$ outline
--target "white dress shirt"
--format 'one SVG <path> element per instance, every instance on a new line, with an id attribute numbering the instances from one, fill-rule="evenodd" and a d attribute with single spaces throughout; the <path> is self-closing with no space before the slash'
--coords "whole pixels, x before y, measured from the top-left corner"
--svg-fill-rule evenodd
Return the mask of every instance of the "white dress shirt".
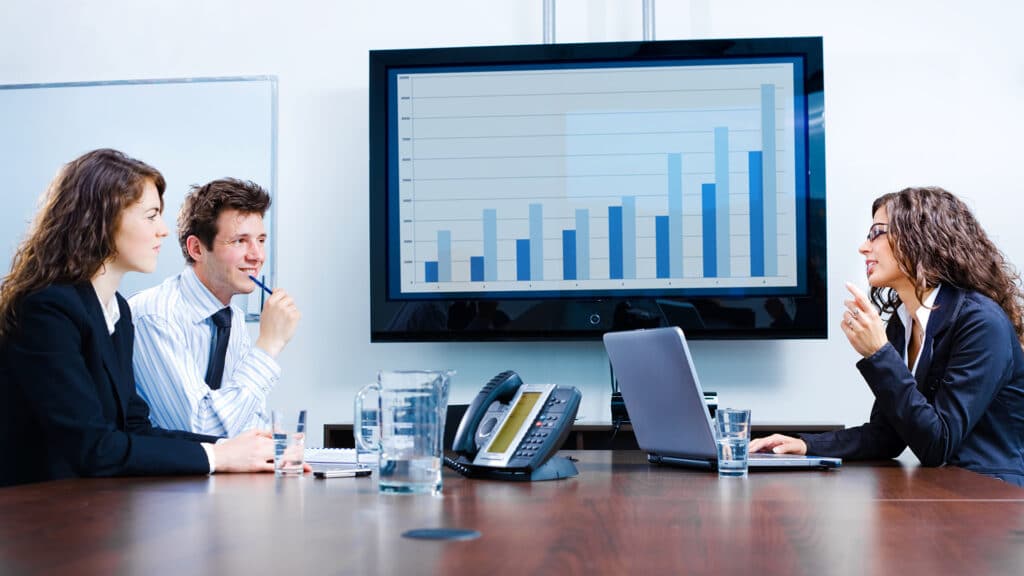
<path id="1" fill-rule="evenodd" d="M 224 306 L 200 281 L 190 265 L 182 273 L 133 296 L 129 301 L 135 323 L 135 337 L 133 366 L 139 392 L 151 407 L 151 421 L 162 428 L 188 430 L 197 433 L 233 437 L 248 429 L 267 427 L 266 397 L 280 377 L 280 368 L 277 362 L 264 351 L 251 345 L 242 310 L 232 305 L 232 323 L 221 388 L 212 391 L 204 380 L 212 346 L 213 322 L 209 317 Z"/>
<path id="2" fill-rule="evenodd" d="M 933 306 L 941 286 L 937 285 L 933 291 L 927 296 L 922 304 L 918 309 L 916 313 L 916 320 L 920 324 L 922 336 L 921 347 L 915 359 L 914 365 L 911 370 L 912 374 L 916 375 L 917 366 L 923 354 L 922 353 L 926 346 L 930 346 L 931 342 L 927 335 L 926 328 L 930 315 Z M 905 361 L 908 357 L 909 344 L 911 337 L 911 325 L 909 312 L 905 304 L 901 303 L 896 312 L 904 328 L 905 338 L 903 345 L 903 357 Z"/>
<path id="3" fill-rule="evenodd" d="M 108 302 L 104 303 L 97 292 L 97 299 L 99 300 L 109 335 L 113 335 L 115 331 L 117 322 L 121 319 L 120 310 L 116 295 Z M 212 444 L 205 443 L 199 443 L 207 455 L 210 475 L 215 472 L 215 457 Z"/>

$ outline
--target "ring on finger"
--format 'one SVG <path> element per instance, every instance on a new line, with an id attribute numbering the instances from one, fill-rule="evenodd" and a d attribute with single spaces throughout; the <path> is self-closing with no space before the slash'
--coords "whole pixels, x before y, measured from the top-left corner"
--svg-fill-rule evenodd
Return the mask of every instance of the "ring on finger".
<path id="1" fill-rule="evenodd" d="M 854 309 L 851 314 L 855 319 L 859 314 L 860 310 L 858 309 Z"/>

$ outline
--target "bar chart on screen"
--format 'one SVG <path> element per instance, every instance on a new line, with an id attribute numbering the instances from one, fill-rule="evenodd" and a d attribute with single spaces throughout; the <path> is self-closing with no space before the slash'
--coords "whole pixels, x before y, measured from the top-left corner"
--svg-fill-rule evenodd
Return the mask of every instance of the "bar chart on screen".
<path id="1" fill-rule="evenodd" d="M 804 180 L 793 172 L 803 137 L 793 129 L 802 102 L 794 97 L 795 62 L 728 62 L 694 61 L 623 67 L 503 69 L 482 71 L 400 72 L 395 76 L 397 163 L 402 292 L 581 291 L 791 286 L 797 284 L 797 185 Z"/>

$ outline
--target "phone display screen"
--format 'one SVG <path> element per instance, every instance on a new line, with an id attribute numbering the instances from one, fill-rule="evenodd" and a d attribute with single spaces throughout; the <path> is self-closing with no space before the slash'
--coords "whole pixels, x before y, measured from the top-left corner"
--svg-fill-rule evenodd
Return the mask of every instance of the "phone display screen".
<path id="1" fill-rule="evenodd" d="M 508 448 L 532 410 L 537 401 L 544 394 L 541 392 L 524 392 L 509 414 L 501 428 L 487 450 L 488 453 L 504 453 Z"/>

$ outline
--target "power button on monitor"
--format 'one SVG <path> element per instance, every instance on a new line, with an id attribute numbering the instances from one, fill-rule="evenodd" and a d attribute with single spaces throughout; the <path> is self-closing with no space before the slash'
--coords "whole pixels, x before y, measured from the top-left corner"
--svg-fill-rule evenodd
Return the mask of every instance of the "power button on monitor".
<path id="1" fill-rule="evenodd" d="M 594 313 L 593 313 L 589 316 L 588 320 L 590 324 L 594 326 L 598 325 L 601 321 L 601 317 L 600 314 Z"/>

